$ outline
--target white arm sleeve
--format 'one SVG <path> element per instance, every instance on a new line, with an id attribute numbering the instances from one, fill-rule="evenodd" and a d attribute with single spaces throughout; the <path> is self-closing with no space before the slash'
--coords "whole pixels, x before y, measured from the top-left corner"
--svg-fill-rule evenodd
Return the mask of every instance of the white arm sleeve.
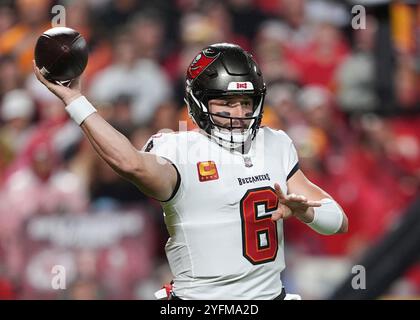
<path id="1" fill-rule="evenodd" d="M 319 207 L 314 207 L 314 217 L 313 221 L 306 224 L 310 227 L 317 232 L 324 235 L 331 235 L 336 233 L 340 229 L 343 222 L 344 215 L 342 211 L 335 201 L 331 199 L 326 198 L 321 200 L 322 205 Z"/>

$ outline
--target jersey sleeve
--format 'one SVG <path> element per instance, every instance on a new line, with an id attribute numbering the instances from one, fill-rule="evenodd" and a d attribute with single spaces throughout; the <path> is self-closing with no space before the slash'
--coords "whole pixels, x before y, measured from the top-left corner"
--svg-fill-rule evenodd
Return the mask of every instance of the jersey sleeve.
<path id="1" fill-rule="evenodd" d="M 176 139 L 168 134 L 159 133 L 152 136 L 143 147 L 140 151 L 152 153 L 167 160 L 176 165 L 178 161 L 177 160 L 177 156 Z"/>
<path id="2" fill-rule="evenodd" d="M 295 147 L 292 140 L 289 138 L 288 158 L 286 162 L 286 170 L 287 176 L 286 181 L 288 181 L 296 172 L 299 168 L 299 164 L 298 155 Z"/>
<path id="3" fill-rule="evenodd" d="M 299 161 L 297 151 L 291 138 L 282 130 L 278 130 L 277 133 L 281 147 L 283 151 L 281 156 L 285 174 L 286 176 L 286 181 L 290 179 L 299 169 Z"/>
<path id="4" fill-rule="evenodd" d="M 169 199 L 161 202 L 167 202 L 171 201 L 177 197 L 181 188 L 182 184 L 182 173 L 184 170 L 180 156 L 177 146 L 177 137 L 173 134 L 158 133 L 152 136 L 143 147 L 141 150 L 142 152 L 146 152 L 154 154 L 170 162 L 174 167 L 177 173 L 177 183 L 173 193 Z"/>

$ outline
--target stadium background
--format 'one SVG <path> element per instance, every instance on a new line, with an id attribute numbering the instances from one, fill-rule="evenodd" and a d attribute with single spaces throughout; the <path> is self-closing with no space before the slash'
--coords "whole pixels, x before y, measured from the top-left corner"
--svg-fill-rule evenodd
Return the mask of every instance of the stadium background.
<path id="1" fill-rule="evenodd" d="M 294 139 L 300 156 L 301 167 L 308 177 L 330 193 L 345 209 L 350 221 L 350 230 L 347 234 L 330 237 L 321 236 L 295 221 L 286 221 L 286 270 L 283 276 L 287 290 L 302 294 L 304 299 L 326 299 L 351 275 L 351 269 L 404 220 L 407 208 L 419 197 L 420 175 L 420 80 L 420 6 L 413 1 L 366 1 L 240 0 L 212 1 L 189 0 L 119 1 L 112 0 L 66 1 L 32 0 L 3 1 L 0 8 L 0 299 L 153 299 L 153 292 L 171 279 L 163 249 L 167 237 L 159 205 L 141 194 L 130 184 L 117 176 L 96 156 L 76 125 L 68 120 L 62 104 L 36 81 L 31 71 L 34 45 L 38 36 L 51 26 L 51 8 L 58 4 L 66 8 L 66 26 L 76 29 L 88 40 L 90 50 L 89 63 L 83 78 L 84 93 L 97 105 L 102 115 L 129 138 L 137 148 L 141 148 L 149 136 L 162 129 L 178 130 L 178 121 L 188 120 L 182 97 L 186 66 L 203 46 L 216 42 L 235 42 L 252 52 L 262 68 L 268 87 L 264 124 L 284 130 Z M 415 298 L 420 296 L 420 266 L 413 257 L 376 298 Z M 367 9 L 366 29 L 354 30 L 351 26 L 351 7 L 360 3 Z M 52 290 L 53 265 L 63 265 L 66 269 L 66 290 Z M 401 248 L 392 252 L 404 251 L 407 244 L 401 242 Z"/>

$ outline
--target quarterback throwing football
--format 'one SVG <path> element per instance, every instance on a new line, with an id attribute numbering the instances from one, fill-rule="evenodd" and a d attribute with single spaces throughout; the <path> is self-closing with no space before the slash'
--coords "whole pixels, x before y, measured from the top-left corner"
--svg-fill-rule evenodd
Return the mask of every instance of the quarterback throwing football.
<path id="1" fill-rule="evenodd" d="M 181 299 L 281 299 L 285 296 L 280 274 L 284 268 L 283 218 L 295 217 L 319 233 L 327 235 L 346 232 L 348 228 L 348 220 L 340 206 L 324 191 L 309 181 L 299 168 L 297 153 L 291 140 L 285 132 L 260 126 L 266 89 L 262 74 L 252 56 L 236 44 L 212 44 L 198 54 L 187 70 L 185 98 L 190 115 L 201 131 L 156 134 L 140 152 L 127 139 L 100 116 L 92 105 L 81 93 L 80 81 L 75 79 L 69 88 L 46 81 L 34 64 L 34 71 L 38 79 L 51 91 L 65 103 L 67 112 L 82 129 L 96 151 L 116 172 L 136 185 L 143 193 L 160 201 L 164 211 L 165 221 L 170 237 L 166 246 L 166 253 L 174 278 L 170 298 Z"/>

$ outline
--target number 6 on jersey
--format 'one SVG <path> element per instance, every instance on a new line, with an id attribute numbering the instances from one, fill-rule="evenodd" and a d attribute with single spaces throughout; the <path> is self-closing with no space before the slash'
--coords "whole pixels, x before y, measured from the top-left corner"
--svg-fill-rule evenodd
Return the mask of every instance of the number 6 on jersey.
<path id="1" fill-rule="evenodd" d="M 248 190 L 240 202 L 240 211 L 242 226 L 243 256 L 253 264 L 261 264 L 275 260 L 278 249 L 278 243 L 277 226 L 276 222 L 272 220 L 270 215 L 259 216 L 258 211 L 259 206 L 264 206 L 265 213 L 277 210 L 278 204 L 278 199 L 274 190 L 270 186 Z"/>

